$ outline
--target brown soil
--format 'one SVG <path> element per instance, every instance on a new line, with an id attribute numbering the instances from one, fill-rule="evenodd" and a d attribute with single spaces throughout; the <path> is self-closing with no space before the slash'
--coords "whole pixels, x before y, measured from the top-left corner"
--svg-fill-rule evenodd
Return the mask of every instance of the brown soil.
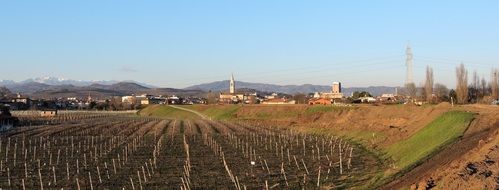
<path id="1" fill-rule="evenodd" d="M 499 146 L 499 108 L 494 106 L 476 105 L 459 107 L 457 109 L 476 112 L 478 114 L 468 130 L 465 133 L 462 138 L 408 173 L 383 187 L 382 189 L 398 189 L 410 187 L 412 188 L 427 189 L 433 186 L 436 189 L 495 189 L 499 188 Z M 490 160 L 494 162 L 486 161 Z"/>
<path id="2" fill-rule="evenodd" d="M 451 110 L 471 111 L 477 114 L 470 127 L 458 141 L 442 150 L 442 151 L 408 173 L 392 182 L 382 187 L 382 189 L 402 189 L 410 187 L 424 189 L 428 186 L 438 189 L 499 189 L 499 147 L 499 107 L 486 105 L 452 106 L 446 102 L 435 106 L 415 106 L 411 105 L 397 106 L 360 106 L 349 109 L 341 109 L 323 113 L 303 114 L 308 106 L 304 105 L 294 106 L 266 106 L 262 110 L 262 106 L 249 106 L 239 109 L 236 113 L 239 119 L 243 117 L 250 121 L 260 124 L 297 127 L 297 129 L 324 128 L 343 134 L 348 134 L 357 131 L 361 133 L 375 133 L 378 135 L 366 144 L 375 147 L 384 147 L 409 137 L 428 124 L 440 115 Z M 469 175 L 466 168 L 471 163 L 477 169 L 476 173 Z M 257 114 L 271 116 L 265 119 L 258 119 Z M 494 164 L 485 164 L 486 159 L 495 160 Z M 366 136 L 361 139 L 366 140 Z"/>
<path id="3" fill-rule="evenodd" d="M 337 110 L 327 112 L 311 113 L 306 113 L 306 110 L 311 107 L 307 105 L 285 106 L 246 106 L 239 109 L 235 114 L 236 118 L 276 126 L 295 126 L 303 129 L 316 128 L 326 128 L 329 130 L 335 131 L 340 134 L 349 135 L 354 131 L 358 131 L 367 134 L 375 133 L 379 135 L 368 141 L 376 146 L 386 146 L 406 138 L 413 134 L 428 124 L 442 114 L 452 109 L 451 105 L 440 104 L 435 106 L 418 106 L 406 105 L 384 106 L 376 106 L 364 105 L 348 108 L 339 107 Z M 267 117 L 262 120 L 262 115 Z M 358 140 L 366 140 L 364 137 Z"/>
<path id="4" fill-rule="evenodd" d="M 469 111 L 476 113 L 475 119 L 462 137 L 456 142 L 450 145 L 416 168 L 381 188 L 386 189 L 404 189 L 413 188 L 426 189 L 432 187 L 438 189 L 499 189 L 499 107 L 487 105 L 452 106 L 446 102 L 438 105 L 426 106 L 402 105 L 382 106 L 364 105 L 352 107 L 339 108 L 324 112 L 306 112 L 312 106 L 304 105 L 278 106 L 268 106 L 258 105 L 242 107 L 235 112 L 233 116 L 244 122 L 256 125 L 291 127 L 298 130 L 307 130 L 330 131 L 343 135 L 349 135 L 365 142 L 364 144 L 372 147 L 385 147 L 409 137 L 427 125 L 443 113 L 453 110 Z"/>

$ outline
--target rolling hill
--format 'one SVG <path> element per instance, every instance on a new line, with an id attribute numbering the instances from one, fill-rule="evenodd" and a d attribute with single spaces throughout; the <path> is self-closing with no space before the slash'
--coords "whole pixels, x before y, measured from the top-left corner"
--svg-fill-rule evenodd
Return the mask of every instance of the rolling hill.
<path id="1" fill-rule="evenodd" d="M 90 83 L 90 81 L 79 81 L 68 79 L 64 79 L 52 77 L 45 77 L 43 78 L 38 78 L 17 82 L 9 80 L 0 80 L 0 86 L 5 86 L 13 93 L 20 93 L 35 97 L 43 98 L 66 97 L 87 97 L 89 94 L 94 97 L 124 96 L 124 95 L 145 93 L 159 95 L 173 94 L 185 96 L 202 95 L 206 92 L 210 91 L 215 92 L 222 92 L 228 90 L 229 80 L 201 84 L 188 87 L 183 89 L 167 88 L 158 88 L 152 85 L 131 81 L 98 81 L 94 83 Z M 325 85 L 314 85 L 310 84 L 296 85 L 281 85 L 236 81 L 237 91 L 265 93 L 281 93 L 293 95 L 299 93 L 329 92 L 332 87 Z M 372 86 L 368 87 L 350 87 L 342 89 L 344 94 L 348 96 L 355 91 L 365 91 L 369 92 L 373 95 L 380 95 L 384 93 L 395 93 L 397 87 L 377 86 Z"/>
<path id="2" fill-rule="evenodd" d="M 63 85 L 51 85 L 35 82 L 30 82 L 26 83 L 22 83 L 6 86 L 11 92 L 23 94 L 33 98 L 55 98 L 78 97 L 83 98 L 89 95 L 96 98 L 103 98 L 113 96 L 121 96 L 135 94 L 143 94 L 166 95 L 170 95 L 174 94 L 184 96 L 194 96 L 203 94 L 205 92 L 198 90 L 188 90 L 169 88 L 151 88 L 130 82 L 121 82 L 109 85 L 99 84 L 92 84 L 87 86 Z"/>
<path id="3" fill-rule="evenodd" d="M 323 85 L 314 85 L 310 84 L 296 85 L 279 85 L 259 83 L 255 83 L 236 81 L 236 87 L 239 89 L 243 88 L 252 89 L 263 92 L 273 92 L 289 94 L 303 93 L 307 94 L 317 92 L 327 92 L 331 90 L 331 86 Z M 355 91 L 365 91 L 369 92 L 373 95 L 380 95 L 384 93 L 395 93 L 395 89 L 398 87 L 376 86 L 371 86 L 369 87 L 351 87 L 342 89 L 345 95 L 349 95 Z M 219 81 L 208 83 L 196 85 L 185 88 L 187 90 L 218 91 L 227 91 L 229 82 L 227 79 L 223 81 Z"/>
<path id="4" fill-rule="evenodd" d="M 45 76 L 43 77 L 38 77 L 32 78 L 17 82 L 12 80 L 0 80 L 0 86 L 10 86 L 26 84 L 39 83 L 43 84 L 56 86 L 61 85 L 70 85 L 82 87 L 84 86 L 88 86 L 94 84 L 110 85 L 118 83 L 123 82 L 135 83 L 149 88 L 156 88 L 156 86 L 151 85 L 131 80 L 120 81 L 116 80 L 93 80 L 89 81 L 81 80 L 65 79 L 67 78 L 57 77 Z"/>

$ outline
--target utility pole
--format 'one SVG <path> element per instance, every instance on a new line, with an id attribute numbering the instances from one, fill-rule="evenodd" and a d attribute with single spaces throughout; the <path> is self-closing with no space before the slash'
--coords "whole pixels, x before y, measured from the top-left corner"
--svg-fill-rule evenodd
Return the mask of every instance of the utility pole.
<path id="1" fill-rule="evenodd" d="M 406 84 L 414 83 L 413 82 L 413 69 L 412 71 L 413 63 L 413 55 L 412 50 L 410 46 L 411 45 L 407 45 L 406 52 L 406 68 L 407 66 Z"/>

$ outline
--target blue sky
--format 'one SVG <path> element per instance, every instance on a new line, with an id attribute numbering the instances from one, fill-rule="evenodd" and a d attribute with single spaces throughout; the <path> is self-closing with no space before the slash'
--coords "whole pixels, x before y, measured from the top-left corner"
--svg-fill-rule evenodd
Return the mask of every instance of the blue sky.
<path id="1" fill-rule="evenodd" d="M 499 1 L 290 1 L 104 1 L 19 1 L 0 1 L 0 80 L 20 80 L 43 76 L 52 76 L 83 80 L 135 80 L 159 86 L 181 88 L 196 84 L 228 79 L 231 73 L 235 74 L 236 80 L 280 84 L 329 84 L 333 81 L 341 81 L 346 87 L 359 86 L 382 85 L 394 86 L 403 85 L 405 78 L 405 47 L 410 42 L 414 53 L 414 72 L 416 85 L 423 82 L 425 65 L 434 67 L 435 81 L 454 87 L 455 81 L 455 67 L 462 61 L 471 73 L 475 70 L 488 80 L 491 68 L 499 65 Z"/>

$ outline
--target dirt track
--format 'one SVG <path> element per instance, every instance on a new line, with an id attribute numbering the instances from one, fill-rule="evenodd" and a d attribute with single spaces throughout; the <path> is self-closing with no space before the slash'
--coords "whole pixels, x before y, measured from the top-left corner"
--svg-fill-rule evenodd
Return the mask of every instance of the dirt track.
<path id="1" fill-rule="evenodd" d="M 499 110 L 497 107 L 479 106 L 470 106 L 459 108 L 461 109 L 478 113 L 475 119 L 463 136 L 458 141 L 447 147 L 409 172 L 393 181 L 383 186 L 381 189 L 397 189 L 406 188 L 412 185 L 435 177 L 442 176 L 443 171 L 450 170 L 449 165 L 454 162 L 460 165 L 466 164 L 469 152 L 478 147 L 481 141 L 491 138 L 497 138 L 497 132 L 499 129 L 499 123 L 498 118 Z M 447 173 L 452 173 L 454 172 L 447 171 Z M 436 182 L 438 186 L 438 178 Z"/>

